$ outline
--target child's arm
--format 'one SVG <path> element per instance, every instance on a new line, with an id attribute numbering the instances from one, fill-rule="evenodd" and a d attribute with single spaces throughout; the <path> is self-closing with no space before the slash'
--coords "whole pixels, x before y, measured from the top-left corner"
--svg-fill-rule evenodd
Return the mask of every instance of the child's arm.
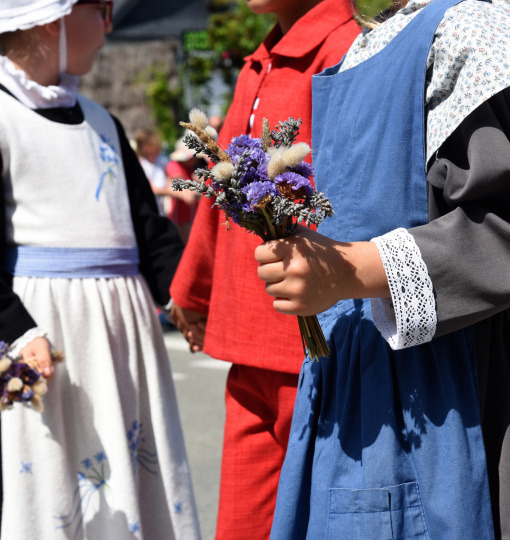
<path id="1" fill-rule="evenodd" d="M 297 234 L 285 239 L 266 242 L 256 248 L 255 257 L 260 265 L 258 271 L 259 277 L 266 282 L 266 291 L 275 298 L 273 305 L 278 312 L 293 315 L 312 315 L 325 311 L 340 300 L 348 298 L 390 297 L 390 293 L 386 276 L 376 244 L 369 242 L 345 243 L 334 241 L 306 227 L 299 226 Z"/>
<path id="2" fill-rule="evenodd" d="M 0 339 L 10 345 L 24 336 L 37 326 L 35 322 L 24 306 L 17 294 L 13 291 L 10 282 L 12 278 L 0 272 Z M 44 376 L 49 379 L 53 374 L 53 367 L 51 357 L 51 348 L 49 342 L 43 337 L 35 337 L 18 351 L 25 358 L 38 357 L 37 363 Z M 0 183 L 0 255 L 5 252 L 5 209 L 3 183 Z M 0 256 L 0 268 L 3 264 L 3 256 Z M 0 170 L 2 170 L 2 159 L 0 154 Z"/>
<path id="3" fill-rule="evenodd" d="M 203 348 L 207 321 L 207 317 L 200 313 L 183 308 L 174 302 L 171 309 L 171 319 L 173 323 L 183 335 L 188 342 L 191 352 L 200 352 Z"/>
<path id="4" fill-rule="evenodd" d="M 434 323 L 430 326 L 429 311 L 415 312 L 421 319 L 413 319 L 420 341 L 407 340 L 406 311 L 400 308 L 405 304 L 419 303 L 413 292 L 422 296 L 423 287 L 408 287 L 407 294 L 400 294 L 398 282 L 393 281 L 392 313 L 396 320 L 396 335 L 384 335 L 393 348 L 401 348 L 430 340 L 434 337 L 474 324 L 510 307 L 510 145 L 510 88 L 494 96 L 471 113 L 441 147 L 428 173 L 430 223 L 403 232 L 416 243 L 417 254 L 431 283 L 432 304 Z M 299 238 L 278 241 L 278 251 L 273 255 L 269 247 L 275 243 L 264 244 L 257 249 L 257 260 L 274 263 L 281 259 L 280 276 L 276 265 L 260 269 L 260 276 L 268 282 L 267 291 L 273 296 L 292 297 L 291 301 L 275 300 L 275 308 L 286 313 L 301 314 L 317 313 L 335 304 L 339 299 L 367 297 L 376 298 L 389 297 L 389 293 L 375 293 L 382 282 L 381 267 L 374 263 L 374 243 L 341 244 L 321 237 L 319 245 L 301 246 Z M 390 272 L 392 276 L 402 270 L 397 267 Z M 296 250 L 300 246 L 301 253 L 292 253 L 291 246 Z M 413 279 L 423 280 L 417 272 Z M 377 314 L 372 306 L 374 321 Z M 394 235 L 396 247 L 399 237 Z"/>
<path id="5" fill-rule="evenodd" d="M 418 246 L 433 285 L 437 316 L 436 337 L 478 322 L 510 307 L 510 89 L 505 89 L 478 106 L 446 140 L 434 157 L 427 176 L 430 185 L 429 198 L 430 223 L 409 231 Z"/>

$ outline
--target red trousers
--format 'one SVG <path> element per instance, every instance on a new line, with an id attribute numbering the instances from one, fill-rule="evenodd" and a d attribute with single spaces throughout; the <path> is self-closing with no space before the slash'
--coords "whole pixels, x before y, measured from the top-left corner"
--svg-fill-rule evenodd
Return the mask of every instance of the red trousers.
<path id="1" fill-rule="evenodd" d="M 234 364 L 229 372 L 226 389 L 226 417 L 222 461 L 216 540 L 268 540 L 270 533 L 276 500 L 277 487 L 288 441 L 299 375 Z"/>

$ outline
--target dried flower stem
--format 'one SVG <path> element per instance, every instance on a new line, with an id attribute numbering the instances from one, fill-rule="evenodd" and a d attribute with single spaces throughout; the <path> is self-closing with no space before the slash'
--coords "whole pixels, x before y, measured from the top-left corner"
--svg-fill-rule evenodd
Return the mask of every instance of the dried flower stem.
<path id="1" fill-rule="evenodd" d="M 268 225 L 268 228 L 273 239 L 278 239 L 278 236 L 274 226 L 268 213 L 265 207 L 261 207 L 261 210 L 264 217 Z"/>
<path id="2" fill-rule="evenodd" d="M 321 327 L 316 315 L 310 316 L 298 316 L 298 320 L 304 353 L 306 355 L 307 351 L 312 361 L 315 360 L 319 361 L 319 357 L 330 357 L 330 352 L 329 347 L 325 338 Z M 280 238 L 277 233 L 269 215 L 265 207 L 261 207 L 261 211 L 267 222 L 270 233 L 273 239 Z"/>
<path id="3" fill-rule="evenodd" d="M 304 349 L 306 347 L 311 360 L 319 360 L 320 357 L 330 357 L 330 351 L 328 345 L 316 316 L 297 316 Z"/>
<path id="4" fill-rule="evenodd" d="M 271 132 L 269 124 L 269 122 L 265 117 L 263 120 L 262 134 L 261 137 L 261 143 L 263 151 L 266 152 L 271 147 L 272 143 Z"/>
<path id="5" fill-rule="evenodd" d="M 193 124 L 184 122 L 179 122 L 180 125 L 187 129 L 194 132 L 203 144 L 212 152 L 222 161 L 232 163 L 231 159 L 225 151 L 221 149 L 214 139 L 213 139 L 202 129 L 198 127 Z"/>

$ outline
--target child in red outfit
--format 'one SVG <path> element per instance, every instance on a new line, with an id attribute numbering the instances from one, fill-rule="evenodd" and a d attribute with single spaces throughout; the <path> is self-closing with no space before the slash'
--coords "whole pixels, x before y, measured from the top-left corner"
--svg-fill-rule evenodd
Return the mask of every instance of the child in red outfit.
<path id="1" fill-rule="evenodd" d="M 174 320 L 190 343 L 191 351 L 203 350 L 210 355 L 233 363 L 227 382 L 226 397 L 226 420 L 216 539 L 268 539 L 274 510 L 278 480 L 286 450 L 299 372 L 303 356 L 297 321 L 275 312 L 257 277 L 257 268 L 252 252 L 261 241 L 237 226 L 226 232 L 224 216 L 211 209 L 211 202 L 203 198 L 200 204 L 186 249 L 171 288 Z M 311 143 L 311 76 L 338 62 L 359 32 L 348 0 L 248 0 L 249 7 L 256 13 L 276 13 L 279 22 L 254 54 L 248 57 L 239 77 L 233 101 L 220 134 L 219 143 L 225 147 L 234 136 L 247 133 L 254 137 L 260 137 L 263 118 L 268 118 L 271 127 L 290 116 L 303 119 L 299 140 Z"/>

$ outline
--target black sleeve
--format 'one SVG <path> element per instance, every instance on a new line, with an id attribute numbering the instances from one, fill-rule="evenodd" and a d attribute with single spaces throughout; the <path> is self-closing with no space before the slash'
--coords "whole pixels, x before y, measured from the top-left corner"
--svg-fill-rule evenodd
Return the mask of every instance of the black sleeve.
<path id="1" fill-rule="evenodd" d="M 32 328 L 37 327 L 35 322 L 23 305 L 20 299 L 12 290 L 12 278 L 2 271 L 0 273 L 0 340 L 10 344 L 23 335 Z M 4 257 L 6 244 L 5 231 L 5 198 L 3 184 L 3 178 L 0 178 L 2 182 L 0 194 L 0 270 L 4 268 Z M 2 158 L 0 152 L 0 172 L 3 167 Z"/>
<path id="2" fill-rule="evenodd" d="M 127 184 L 132 219 L 140 255 L 141 271 L 148 283 L 153 297 L 156 303 L 162 306 L 166 305 L 170 299 L 169 288 L 184 248 L 181 238 L 175 225 L 167 218 L 158 214 L 157 204 L 149 183 L 119 121 L 114 117 L 118 130 Z"/>
<path id="3" fill-rule="evenodd" d="M 438 322 L 436 336 L 440 335 L 477 322 L 510 307 L 510 89 L 506 89 L 482 104 L 469 115 L 441 147 L 430 165 L 427 177 L 429 184 L 429 224 L 409 230 L 415 239 L 428 270 L 434 289 Z"/>

